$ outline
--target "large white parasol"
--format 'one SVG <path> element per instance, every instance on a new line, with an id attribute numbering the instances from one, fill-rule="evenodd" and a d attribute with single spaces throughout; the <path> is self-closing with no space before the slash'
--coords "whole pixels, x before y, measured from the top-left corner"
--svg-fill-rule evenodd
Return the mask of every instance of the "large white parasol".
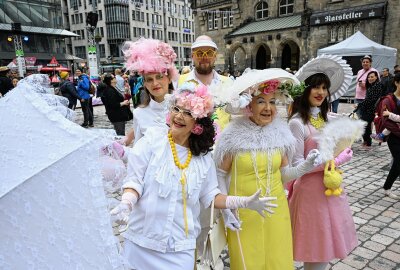
<path id="1" fill-rule="evenodd" d="M 56 99 L 44 99 L 48 94 L 45 86 L 38 94 L 39 86 L 28 85 L 33 82 L 24 81 L 0 100 L 0 150 L 0 269 L 123 269 L 112 229 L 103 188 L 98 160 L 99 138 L 93 133 L 66 119 L 66 110 L 61 110 L 62 106 Z"/>
<path id="2" fill-rule="evenodd" d="M 346 61 L 339 56 L 335 55 L 330 55 L 324 54 L 310 60 L 297 71 L 295 75 L 300 81 L 305 81 L 309 77 L 317 73 L 323 73 L 327 75 L 330 79 L 331 83 L 330 91 L 331 95 L 331 102 L 339 98 L 345 94 L 349 88 L 352 81 L 353 75 L 351 67 L 347 63 Z"/>

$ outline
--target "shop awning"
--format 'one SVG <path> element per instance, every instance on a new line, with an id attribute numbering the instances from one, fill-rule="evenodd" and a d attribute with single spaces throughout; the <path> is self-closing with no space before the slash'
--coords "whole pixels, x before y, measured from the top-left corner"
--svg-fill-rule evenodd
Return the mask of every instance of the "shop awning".
<path id="1" fill-rule="evenodd" d="M 46 35 L 50 35 L 64 37 L 77 37 L 80 36 L 70 31 L 64 29 L 48 28 L 32 26 L 28 26 L 22 25 L 21 28 L 23 33 L 33 33 Z M 11 24 L 8 24 L 0 23 L 0 31 L 11 31 Z"/>
<path id="2" fill-rule="evenodd" d="M 301 15 L 296 15 L 294 16 L 290 16 L 278 18 L 274 18 L 250 23 L 236 30 L 230 34 L 228 34 L 228 37 L 240 36 L 241 35 L 260 33 L 265 32 L 289 28 L 293 28 L 301 26 Z"/>

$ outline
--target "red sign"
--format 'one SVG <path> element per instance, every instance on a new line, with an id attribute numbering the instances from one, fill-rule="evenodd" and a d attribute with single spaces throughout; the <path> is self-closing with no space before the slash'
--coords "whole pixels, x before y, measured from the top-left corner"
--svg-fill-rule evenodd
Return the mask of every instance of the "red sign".
<path id="1" fill-rule="evenodd" d="M 50 63 L 47 64 L 48 67 L 58 67 L 59 65 L 59 64 L 55 57 L 53 56 L 50 62 Z"/>

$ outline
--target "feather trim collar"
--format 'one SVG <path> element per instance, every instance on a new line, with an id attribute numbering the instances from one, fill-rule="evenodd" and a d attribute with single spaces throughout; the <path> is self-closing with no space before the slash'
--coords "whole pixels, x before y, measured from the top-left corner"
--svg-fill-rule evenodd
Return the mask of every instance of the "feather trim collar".
<path id="1" fill-rule="evenodd" d="M 287 123 L 278 117 L 274 119 L 272 123 L 262 127 L 255 124 L 247 117 L 242 117 L 232 121 L 222 133 L 216 145 L 216 148 L 214 154 L 214 159 L 217 165 L 221 164 L 225 155 L 235 155 L 240 152 L 277 150 L 290 156 L 293 153 L 295 145 L 295 139 L 290 130 Z"/>

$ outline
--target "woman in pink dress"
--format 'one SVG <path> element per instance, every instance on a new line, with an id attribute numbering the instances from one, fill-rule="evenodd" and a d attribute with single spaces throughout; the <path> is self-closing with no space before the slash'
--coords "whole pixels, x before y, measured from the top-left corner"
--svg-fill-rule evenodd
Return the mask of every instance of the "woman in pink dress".
<path id="1" fill-rule="evenodd" d="M 289 203 L 291 217 L 293 236 L 294 260 L 304 262 L 304 270 L 322 270 L 326 268 L 330 261 L 337 258 L 344 259 L 357 245 L 357 240 L 355 227 L 346 194 L 343 192 L 339 197 L 333 196 L 328 197 L 324 194 L 325 188 L 323 183 L 324 171 L 324 164 L 304 175 L 295 181 Z M 292 167 L 304 160 L 310 150 L 318 147 L 315 137 L 328 120 L 329 96 L 330 79 L 323 73 L 316 73 L 305 80 L 306 87 L 302 95 L 295 99 L 292 111 L 289 117 L 289 126 L 296 139 L 296 148 L 292 163 Z M 353 152 L 348 148 L 338 155 L 335 159 L 336 167 L 350 160 Z"/>

